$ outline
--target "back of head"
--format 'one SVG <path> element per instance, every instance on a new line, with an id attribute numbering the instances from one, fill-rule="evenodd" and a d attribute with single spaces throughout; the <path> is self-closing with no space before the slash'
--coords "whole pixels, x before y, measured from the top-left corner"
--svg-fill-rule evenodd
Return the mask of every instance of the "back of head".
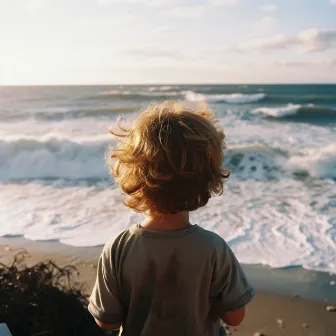
<path id="1" fill-rule="evenodd" d="M 229 177 L 229 170 L 222 168 L 223 156 L 223 151 L 225 147 L 223 131 L 216 127 L 217 123 L 210 110 L 205 107 L 198 109 L 192 109 L 172 101 L 167 101 L 159 104 L 152 104 L 135 119 L 131 128 L 125 129 L 119 126 L 120 132 L 111 131 L 119 140 L 118 145 L 111 149 L 108 158 L 110 169 L 121 189 L 128 197 L 125 204 L 134 210 L 140 212 L 149 212 L 153 214 L 164 214 L 195 210 L 205 205 L 208 201 L 212 194 L 222 194 L 224 179 Z"/>

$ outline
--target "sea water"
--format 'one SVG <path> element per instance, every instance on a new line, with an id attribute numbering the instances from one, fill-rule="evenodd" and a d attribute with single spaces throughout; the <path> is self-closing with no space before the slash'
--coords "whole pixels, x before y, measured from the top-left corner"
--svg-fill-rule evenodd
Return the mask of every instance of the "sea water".
<path id="1" fill-rule="evenodd" d="M 336 273 L 336 85 L 164 85 L 142 86 L 0 87 L 0 236 L 20 236 L 34 240 L 58 240 L 63 243 L 76 246 L 90 246 L 102 244 L 132 224 L 141 222 L 142 218 L 122 205 L 119 192 L 109 174 L 104 158 L 107 148 L 115 142 L 107 129 L 114 126 L 118 114 L 127 119 L 155 100 L 174 99 L 195 103 L 206 100 L 225 129 L 227 148 L 223 165 L 231 169 L 231 174 L 222 196 L 212 198 L 206 207 L 192 213 L 192 222 L 214 231 L 225 238 L 241 262 L 279 267 L 299 265 L 309 269 L 322 270 Z"/>

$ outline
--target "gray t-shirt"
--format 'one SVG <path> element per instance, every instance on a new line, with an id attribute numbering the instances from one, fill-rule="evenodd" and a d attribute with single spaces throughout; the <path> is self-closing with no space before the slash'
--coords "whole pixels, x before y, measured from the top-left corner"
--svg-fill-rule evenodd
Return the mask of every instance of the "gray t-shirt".
<path id="1" fill-rule="evenodd" d="M 196 225 L 173 231 L 153 231 L 144 229 L 139 225 L 134 225 L 106 244 L 99 260 L 97 278 L 90 300 L 89 311 L 97 319 L 106 324 L 123 323 L 121 335 L 132 336 L 217 336 L 219 332 L 219 319 L 215 320 L 210 316 L 211 306 L 216 302 L 219 316 L 223 316 L 225 312 L 239 309 L 246 305 L 254 296 L 254 292 L 232 251 L 221 237 Z"/>

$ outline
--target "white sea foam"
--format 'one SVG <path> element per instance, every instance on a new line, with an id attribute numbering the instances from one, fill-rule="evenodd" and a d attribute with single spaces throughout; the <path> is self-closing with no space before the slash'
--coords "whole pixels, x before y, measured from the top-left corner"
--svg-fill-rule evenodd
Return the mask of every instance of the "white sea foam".
<path id="1" fill-rule="evenodd" d="M 51 134 L 44 136 L 7 136 L 0 139 L 0 180 L 25 179 L 48 179 L 52 178 L 81 179 L 103 179 L 108 177 L 108 170 L 104 163 L 104 157 L 108 148 L 114 141 L 110 135 L 69 137 L 59 134 Z M 291 153 L 275 148 L 268 147 L 263 145 L 230 146 L 226 152 L 224 165 L 232 169 L 232 178 L 266 180 L 272 178 L 278 178 L 284 175 L 290 176 L 294 173 L 305 173 L 313 177 L 324 178 L 336 178 L 336 144 L 332 144 L 326 147 L 296 151 Z"/>
<path id="2" fill-rule="evenodd" d="M 70 138 L 60 137 L 53 137 L 52 135 L 38 138 L 32 137 L 6 137 L 6 139 L 0 139 L 0 179 L 4 180 L 17 179 L 69 178 L 71 179 L 92 178 L 104 178 L 108 177 L 108 172 L 107 168 L 104 164 L 104 158 L 105 152 L 112 140 L 105 136 L 101 137 L 81 138 L 74 140 Z"/>
<path id="3" fill-rule="evenodd" d="M 130 95 L 131 93 L 131 91 L 127 91 L 113 90 L 109 90 L 111 91 L 106 91 L 100 92 L 96 95 L 101 96 L 115 96 L 126 95 Z"/>
<path id="4" fill-rule="evenodd" d="M 268 107 L 263 107 L 257 108 L 252 111 L 252 113 L 257 114 L 262 114 L 267 116 L 276 117 L 281 117 L 291 115 L 295 115 L 299 110 L 302 106 L 298 104 L 287 104 L 289 105 L 278 107 L 272 107 L 274 108 Z"/>
<path id="5" fill-rule="evenodd" d="M 284 178 L 278 181 L 236 181 L 232 179 L 227 182 L 223 196 L 213 198 L 206 207 L 192 213 L 191 220 L 217 233 L 226 239 L 241 262 L 252 264 L 262 264 L 274 267 L 282 267 L 294 265 L 301 265 L 307 268 L 335 272 L 336 268 L 336 244 L 335 209 L 332 204 L 336 189 L 336 183 L 330 180 L 316 181 L 313 188 L 299 182 Z M 135 214 L 122 205 L 118 190 L 107 186 L 68 186 L 64 183 L 57 181 L 52 186 L 41 183 L 17 184 L 6 184 L 1 186 L 2 196 L 0 216 L 0 236 L 11 234 L 22 235 L 28 239 L 39 240 L 57 239 L 66 244 L 77 246 L 90 246 L 102 244 L 130 225 L 141 221 L 143 217 Z"/>
<path id="6" fill-rule="evenodd" d="M 297 155 L 291 157 L 287 162 L 287 166 L 294 171 L 304 172 L 308 174 L 313 177 L 322 178 L 320 177 L 329 178 L 336 178 L 336 142 L 321 148 L 313 148 L 304 150 Z"/>
<path id="7" fill-rule="evenodd" d="M 168 96 L 166 97 L 173 96 L 182 95 L 182 93 L 178 91 L 169 91 L 168 88 L 170 87 L 164 87 L 164 89 L 153 90 L 143 91 L 131 91 L 127 90 L 123 91 L 116 90 L 99 92 L 97 95 L 99 97 L 108 97 L 127 96 L 133 96 L 154 97 L 163 97 Z"/>
<path id="8" fill-rule="evenodd" d="M 171 86 L 153 86 L 155 87 L 151 87 L 147 90 L 151 92 L 156 91 L 170 91 L 176 88 L 177 87 Z"/>
<path id="9" fill-rule="evenodd" d="M 243 94 L 239 93 L 227 94 L 206 94 L 196 93 L 192 91 L 187 91 L 185 94 L 185 98 L 191 102 L 206 101 L 211 103 L 212 102 L 225 102 L 231 104 L 241 104 L 252 103 L 260 101 L 264 99 L 265 98 L 265 94 L 261 93 L 255 94 Z"/>

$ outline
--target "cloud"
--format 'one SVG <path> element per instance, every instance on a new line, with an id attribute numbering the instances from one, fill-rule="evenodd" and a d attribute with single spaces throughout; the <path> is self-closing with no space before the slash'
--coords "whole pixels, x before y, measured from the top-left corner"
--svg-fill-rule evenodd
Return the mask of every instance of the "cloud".
<path id="1" fill-rule="evenodd" d="M 239 2 L 239 0 L 212 0 L 212 4 L 216 6 L 220 6 L 231 5 Z"/>
<path id="2" fill-rule="evenodd" d="M 253 40 L 246 44 L 241 47 L 241 49 L 246 50 L 253 50 L 262 52 L 289 48 L 295 48 L 303 52 L 317 52 L 326 50 L 336 48 L 336 30 L 327 30 L 311 29 L 301 33 L 296 36 L 279 35 L 272 38 L 267 39 Z"/>
<path id="3" fill-rule="evenodd" d="M 156 47 L 152 45 L 151 46 L 141 47 L 137 47 L 126 49 L 122 51 L 123 54 L 131 57 L 131 58 L 140 60 L 145 59 L 168 59 L 179 60 L 183 58 L 181 51 L 170 48 L 166 48 Z"/>
<path id="4" fill-rule="evenodd" d="M 162 26 L 157 29 L 157 33 L 161 33 L 165 34 L 174 33 L 178 31 L 177 27 L 175 26 Z"/>
<path id="5" fill-rule="evenodd" d="M 262 11 L 267 12 L 276 12 L 278 10 L 278 6 L 275 4 L 266 4 L 264 5 L 263 5 L 260 7 Z"/>
<path id="6" fill-rule="evenodd" d="M 273 62 L 274 65 L 288 67 L 303 67 L 322 66 L 336 66 L 336 58 L 334 59 L 328 59 L 312 60 L 298 61 L 296 60 L 280 61 Z"/>
<path id="7" fill-rule="evenodd" d="M 302 49 L 307 52 L 323 51 L 329 49 L 336 48 L 336 30 L 323 30 L 311 29 L 300 33 L 297 39 L 298 43 Z"/>
<path id="8" fill-rule="evenodd" d="M 165 11 L 166 14 L 172 17 L 180 19 L 186 18 L 195 19 L 200 17 L 205 11 L 205 7 L 201 5 L 196 5 L 192 6 L 182 6 L 173 8 L 169 10 Z"/>
<path id="9" fill-rule="evenodd" d="M 103 6 L 107 6 L 115 4 L 127 3 L 132 4 L 136 4 L 149 7 L 163 7 L 169 5 L 173 3 L 173 0 L 97 0 L 98 5 Z"/>
<path id="10" fill-rule="evenodd" d="M 257 27 L 264 30 L 265 29 L 269 29 L 267 30 L 274 28 L 274 27 L 276 23 L 276 19 L 273 17 L 269 16 L 265 16 L 258 22 L 257 23 Z"/>
<path id="11" fill-rule="evenodd" d="M 36 14 L 42 9 L 46 6 L 46 0 L 29 0 L 27 6 L 27 11 L 31 14 Z"/>
<path id="12" fill-rule="evenodd" d="M 242 49 L 249 50 L 264 51 L 268 51 L 287 48 L 296 44 L 296 42 L 295 38 L 290 37 L 282 35 L 280 35 L 267 39 L 261 39 L 253 40 L 247 43 L 240 48 Z"/>
<path id="13" fill-rule="evenodd" d="M 330 3 L 334 5 L 336 5 L 336 0 L 331 0 Z"/>

